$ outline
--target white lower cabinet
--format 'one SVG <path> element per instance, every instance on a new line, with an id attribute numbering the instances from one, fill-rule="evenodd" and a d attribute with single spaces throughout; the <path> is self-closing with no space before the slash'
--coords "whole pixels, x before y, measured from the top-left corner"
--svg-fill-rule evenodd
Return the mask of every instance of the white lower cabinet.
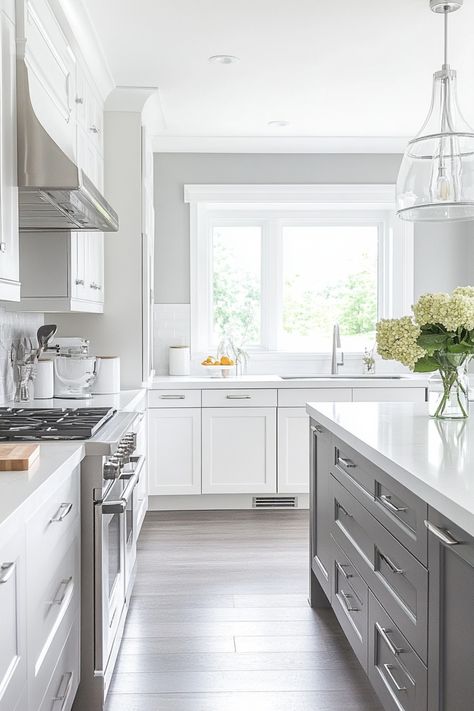
<path id="1" fill-rule="evenodd" d="M 178 408 L 153 408 L 148 411 L 148 459 L 149 465 L 148 478 L 150 495 L 168 494 L 201 494 L 201 408 L 196 408 L 176 407 Z"/>
<path id="2" fill-rule="evenodd" d="M 26 700 L 27 685 L 26 624 L 25 537 L 23 526 L 10 533 L 7 540 L 2 540 L 0 547 L 0 700 L 0 711 L 24 711 L 27 705 Z"/>
<path id="3" fill-rule="evenodd" d="M 266 408 L 225 407 L 221 408 L 202 408 L 202 494 L 267 493 L 274 493 L 276 489 L 276 408 Z"/>
<path id="4" fill-rule="evenodd" d="M 309 463 L 309 418 L 304 407 L 296 408 L 279 408 L 278 413 L 278 493 L 308 493 Z"/>

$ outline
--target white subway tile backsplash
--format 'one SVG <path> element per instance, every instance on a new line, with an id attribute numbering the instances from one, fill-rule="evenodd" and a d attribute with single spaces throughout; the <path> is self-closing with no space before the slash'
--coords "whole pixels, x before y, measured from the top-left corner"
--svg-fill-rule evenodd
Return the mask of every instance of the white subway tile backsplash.
<path id="1" fill-rule="evenodd" d="M 168 374 L 168 347 L 175 345 L 190 345 L 190 304 L 154 304 L 154 367 L 157 374 L 162 375 Z"/>

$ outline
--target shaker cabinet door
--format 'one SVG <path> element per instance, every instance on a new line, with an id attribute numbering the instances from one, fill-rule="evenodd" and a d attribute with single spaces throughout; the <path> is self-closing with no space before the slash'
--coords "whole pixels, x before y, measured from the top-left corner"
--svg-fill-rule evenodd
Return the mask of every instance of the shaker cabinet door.
<path id="1" fill-rule="evenodd" d="M 167 494 L 172 495 L 201 494 L 201 408 L 157 408 L 148 410 L 148 478 L 150 495 L 160 495 Z"/>
<path id="2" fill-rule="evenodd" d="M 308 433 L 309 429 L 309 418 L 304 407 L 296 408 L 278 408 L 278 493 L 309 493 L 309 479 L 308 475 L 310 450 Z"/>
<path id="3" fill-rule="evenodd" d="M 428 697 L 428 711 L 465 711 L 473 703 L 474 695 L 474 557 L 474 539 L 436 512 L 429 510 L 428 525 L 429 604 Z"/>
<path id="4" fill-rule="evenodd" d="M 276 493 L 276 408 L 270 407 L 224 407 L 220 408 L 203 408 L 202 413 L 203 421 L 202 444 L 202 493 L 211 494 L 256 493 L 254 494 Z"/>

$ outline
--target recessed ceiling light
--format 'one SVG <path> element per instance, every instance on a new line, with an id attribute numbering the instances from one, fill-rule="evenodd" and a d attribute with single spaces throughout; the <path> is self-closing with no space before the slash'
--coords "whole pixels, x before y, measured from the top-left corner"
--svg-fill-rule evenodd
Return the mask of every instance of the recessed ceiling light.
<path id="1" fill-rule="evenodd" d="M 231 55 L 214 55 L 207 58 L 210 63 L 226 65 L 236 63 L 240 60 L 238 57 Z"/>
<path id="2" fill-rule="evenodd" d="M 285 120 L 274 120 L 268 122 L 268 126 L 273 127 L 286 127 L 290 125 L 290 122 Z"/>

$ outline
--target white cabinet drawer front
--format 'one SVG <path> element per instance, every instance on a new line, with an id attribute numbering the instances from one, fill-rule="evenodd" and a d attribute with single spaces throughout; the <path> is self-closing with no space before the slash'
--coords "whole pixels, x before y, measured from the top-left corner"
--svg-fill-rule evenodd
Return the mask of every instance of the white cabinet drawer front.
<path id="1" fill-rule="evenodd" d="M 300 389 L 278 389 L 278 407 L 305 407 L 307 402 L 348 402 L 352 401 L 352 390 L 349 388 L 312 388 L 308 389 L 304 388 Z"/>
<path id="2" fill-rule="evenodd" d="M 0 545 L 0 701 L 0 711 L 10 711 L 15 708 L 24 691 L 26 684 L 27 665 L 26 654 L 26 604 L 25 593 L 26 589 L 25 568 L 25 545 L 23 533 L 20 529 L 14 537 Z"/>
<path id="3" fill-rule="evenodd" d="M 202 407 L 244 407 L 248 408 L 253 407 L 276 407 L 277 403 L 277 390 L 271 389 L 250 389 L 246 390 L 240 389 L 220 389 L 216 390 L 203 390 L 202 395 Z"/>
<path id="4" fill-rule="evenodd" d="M 278 493 L 309 493 L 309 458 L 310 454 L 309 437 L 309 418 L 304 407 L 297 408 L 278 408 Z"/>
<path id="5" fill-rule="evenodd" d="M 76 618 L 64 646 L 61 651 L 57 663 L 38 711 L 70 711 L 77 691 L 80 677 L 80 637 L 79 618 Z M 36 710 L 37 706 L 33 706 L 30 711 Z"/>
<path id="6" fill-rule="evenodd" d="M 388 388 L 379 387 L 375 388 L 354 388 L 353 393 L 353 402 L 425 402 L 425 388 L 402 388 L 404 387 Z"/>
<path id="7" fill-rule="evenodd" d="M 40 507 L 34 512 L 27 525 L 28 557 L 28 571 L 45 570 L 44 566 L 50 565 L 51 558 L 37 554 L 45 551 L 52 552 L 55 547 L 71 535 L 75 535 L 79 531 L 80 523 L 80 471 L 78 466 L 72 473 Z"/>
<path id="8" fill-rule="evenodd" d="M 148 406 L 151 408 L 167 408 L 190 407 L 201 407 L 201 390 L 173 390 L 152 390 L 148 392 Z"/>
<path id="9" fill-rule="evenodd" d="M 276 493 L 276 408 L 209 408 L 203 410 L 202 455 L 202 493 Z"/>
<path id="10" fill-rule="evenodd" d="M 148 415 L 148 468 L 149 494 L 201 494 L 201 411 L 199 407 L 182 409 L 150 409 Z"/>
<path id="11" fill-rule="evenodd" d="M 45 580 L 39 580 L 34 583 L 30 582 L 28 593 L 29 597 L 28 606 L 28 633 L 29 667 L 32 678 L 38 676 L 46 659 L 63 620 L 70 608 L 79 610 L 80 590 L 80 541 L 77 537 L 65 554 L 59 561 L 51 575 Z"/>

